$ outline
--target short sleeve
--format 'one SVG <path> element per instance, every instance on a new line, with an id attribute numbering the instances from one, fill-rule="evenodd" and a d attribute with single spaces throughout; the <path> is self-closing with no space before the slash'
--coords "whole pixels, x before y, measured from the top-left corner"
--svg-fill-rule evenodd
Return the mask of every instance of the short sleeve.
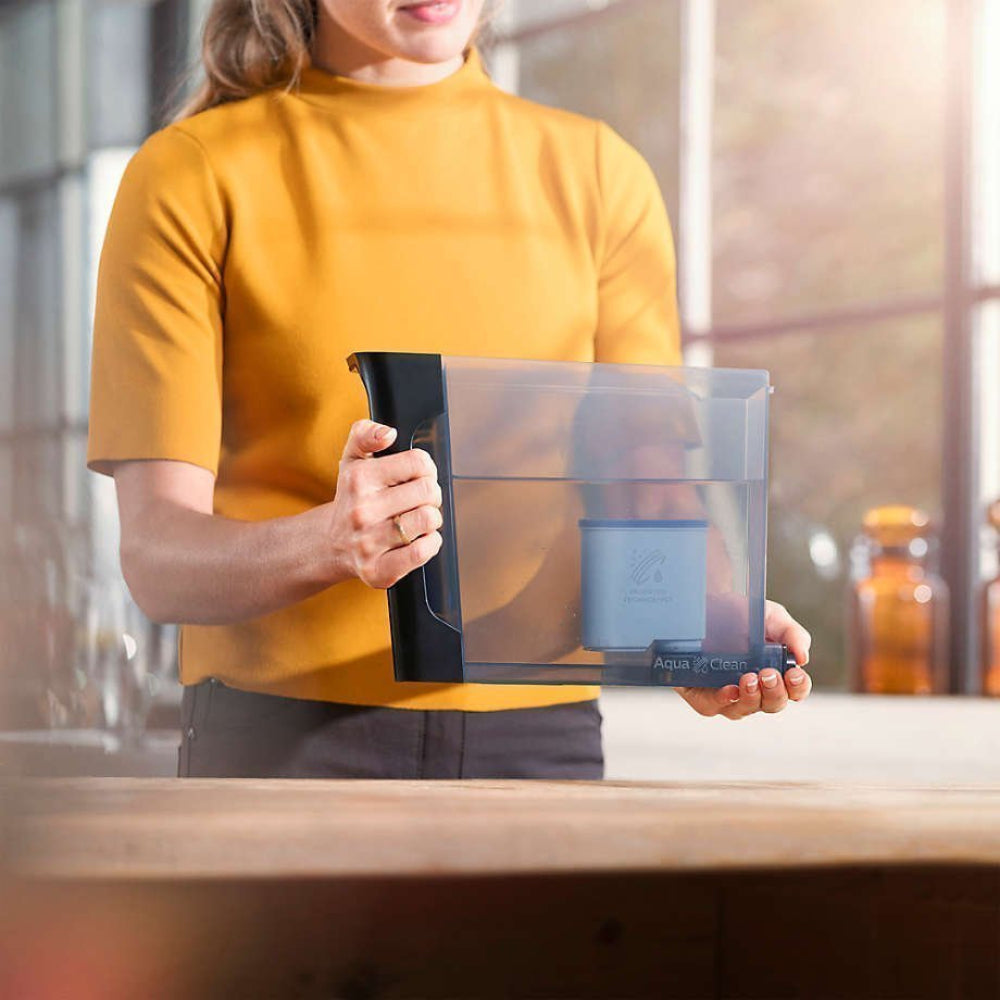
<path id="1" fill-rule="evenodd" d="M 602 362 L 670 365 L 681 364 L 680 328 L 676 296 L 676 268 L 672 231 L 663 199 L 653 171 L 640 153 L 604 122 L 597 122 L 596 157 L 601 200 L 602 226 L 598 249 L 598 322 L 595 337 L 595 360 Z"/>
<path id="2" fill-rule="evenodd" d="M 113 462 L 126 459 L 170 459 L 187 461 L 217 473 L 221 443 L 222 401 L 222 269 L 227 233 L 222 200 L 201 143 L 175 125 L 150 135 L 128 163 L 115 198 L 99 261 L 92 351 L 87 467 L 110 476 Z"/>

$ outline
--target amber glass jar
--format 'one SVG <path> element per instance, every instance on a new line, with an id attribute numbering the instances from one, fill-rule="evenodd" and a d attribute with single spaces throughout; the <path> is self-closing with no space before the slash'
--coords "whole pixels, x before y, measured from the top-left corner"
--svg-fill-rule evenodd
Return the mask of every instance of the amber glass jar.
<path id="1" fill-rule="evenodd" d="M 983 615 L 983 694 L 1000 697 L 1000 574 L 984 586 Z M 1000 544 L 1000 499 L 990 506 L 987 517 L 989 522 L 996 531 L 998 544 Z"/>
<path id="2" fill-rule="evenodd" d="M 947 686 L 946 655 L 946 632 L 948 617 L 948 594 L 945 582 L 932 572 L 928 564 L 932 538 L 929 517 L 921 510 L 912 507 L 898 505 L 873 508 L 866 513 L 863 524 L 863 543 L 867 556 L 865 573 L 853 582 L 850 620 L 852 659 L 852 686 L 855 691 L 874 693 L 927 694 L 944 692 Z"/>

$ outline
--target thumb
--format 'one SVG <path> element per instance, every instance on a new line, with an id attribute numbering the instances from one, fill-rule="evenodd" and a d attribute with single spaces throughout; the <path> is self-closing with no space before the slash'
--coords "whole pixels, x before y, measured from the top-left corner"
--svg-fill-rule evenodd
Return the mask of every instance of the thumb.
<path id="1" fill-rule="evenodd" d="M 395 438 L 397 432 L 394 428 L 369 420 L 359 420 L 352 425 L 342 456 L 344 460 L 355 460 L 367 458 L 389 446 Z"/>

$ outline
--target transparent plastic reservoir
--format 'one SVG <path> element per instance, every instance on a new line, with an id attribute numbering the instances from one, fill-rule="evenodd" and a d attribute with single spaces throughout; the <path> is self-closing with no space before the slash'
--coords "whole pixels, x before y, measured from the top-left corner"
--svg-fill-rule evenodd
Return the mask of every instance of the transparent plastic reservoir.
<path id="1" fill-rule="evenodd" d="M 444 547 L 436 558 L 390 591 L 394 652 L 400 679 L 446 679 L 493 683 L 727 684 L 746 671 L 788 663 L 786 651 L 763 642 L 769 383 L 765 371 L 526 361 L 370 353 L 351 358 L 365 380 L 375 419 L 413 424 L 400 447 L 425 446 L 436 460 L 445 499 Z"/>

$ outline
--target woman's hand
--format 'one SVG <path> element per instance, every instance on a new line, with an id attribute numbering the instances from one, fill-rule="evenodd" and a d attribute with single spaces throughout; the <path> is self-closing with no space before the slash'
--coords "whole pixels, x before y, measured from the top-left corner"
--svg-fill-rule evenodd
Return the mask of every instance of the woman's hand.
<path id="1" fill-rule="evenodd" d="M 326 505 L 328 517 L 326 532 L 337 563 L 346 571 L 345 575 L 356 577 L 373 588 L 387 589 L 408 573 L 429 561 L 441 548 L 442 496 L 435 463 L 427 452 L 419 448 L 375 458 L 375 453 L 389 446 L 395 438 L 395 429 L 367 420 L 359 420 L 352 425 L 339 466 L 338 482 L 334 500 Z"/>
<path id="2" fill-rule="evenodd" d="M 798 665 L 786 671 L 784 677 L 776 670 L 769 668 L 760 673 L 748 672 L 741 677 L 739 685 L 728 685 L 722 688 L 692 687 L 677 687 L 677 691 L 699 714 L 707 716 L 719 715 L 731 719 L 739 719 L 758 712 L 775 713 L 784 709 L 790 701 L 802 701 L 809 695 L 812 685 L 809 675 L 801 668 L 808 663 L 811 638 L 808 632 L 796 622 L 783 605 L 767 600 L 765 614 L 765 633 L 767 642 L 784 643 L 793 655 Z"/>

